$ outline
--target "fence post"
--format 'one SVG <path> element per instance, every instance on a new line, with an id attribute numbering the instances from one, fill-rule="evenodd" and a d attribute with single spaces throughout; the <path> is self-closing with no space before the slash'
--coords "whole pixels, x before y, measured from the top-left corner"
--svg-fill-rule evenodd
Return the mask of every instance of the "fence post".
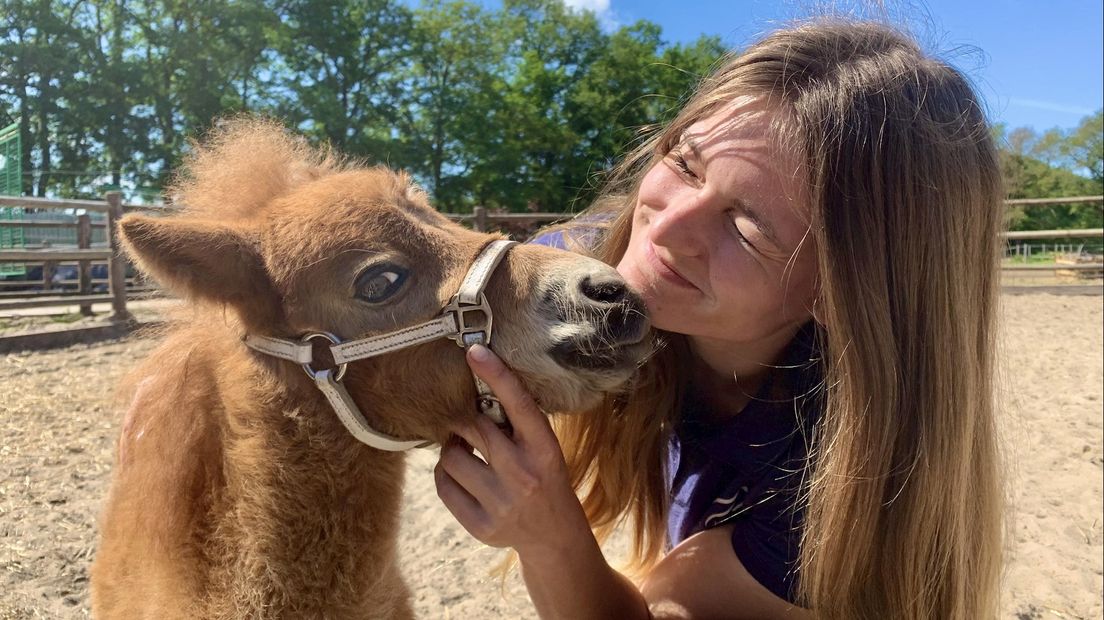
<path id="1" fill-rule="evenodd" d="M 55 261 L 44 261 L 42 268 L 42 285 L 44 291 L 51 291 L 54 286 L 53 278 L 56 273 L 58 263 Z"/>
<path id="2" fill-rule="evenodd" d="M 114 322 L 125 322 L 133 319 L 126 307 L 126 259 L 122 251 L 116 227 L 123 214 L 122 203 L 122 197 L 120 192 L 106 192 L 105 197 L 108 207 L 107 234 L 111 251 L 111 255 L 109 259 L 109 287 L 111 292 L 113 313 L 110 319 Z"/>
<path id="3" fill-rule="evenodd" d="M 486 208 L 482 206 L 475 206 L 473 209 L 474 222 L 473 220 L 473 230 L 480 232 L 487 232 L 487 219 Z"/>
<path id="4" fill-rule="evenodd" d="M 87 213 L 78 216 L 78 224 L 77 233 L 78 249 L 91 249 L 92 234 L 91 219 Z M 91 280 L 91 261 L 81 259 L 78 263 L 79 295 L 83 296 L 90 295 L 92 291 Z M 92 304 L 80 304 L 80 314 L 84 316 L 93 316 Z"/>

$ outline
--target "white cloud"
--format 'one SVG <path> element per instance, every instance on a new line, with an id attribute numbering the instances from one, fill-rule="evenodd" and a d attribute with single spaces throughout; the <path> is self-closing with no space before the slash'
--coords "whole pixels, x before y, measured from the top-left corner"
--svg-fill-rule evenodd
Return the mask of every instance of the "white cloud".
<path id="1" fill-rule="evenodd" d="M 1085 116 L 1093 114 L 1095 110 L 1079 106 L 1071 105 L 1059 102 L 1013 97 L 1009 98 L 1009 105 L 1024 107 L 1081 116 Z"/>
<path id="2" fill-rule="evenodd" d="M 569 9 L 575 11 L 589 11 L 594 13 L 602 27 L 606 32 L 611 32 L 619 28 L 621 24 L 617 18 L 614 11 L 610 9 L 610 0 L 563 0 L 565 6 Z"/>
<path id="3" fill-rule="evenodd" d="M 564 0 L 564 4 L 569 8 L 577 10 L 587 10 L 592 11 L 598 15 L 602 15 L 609 10 L 610 0 Z"/>

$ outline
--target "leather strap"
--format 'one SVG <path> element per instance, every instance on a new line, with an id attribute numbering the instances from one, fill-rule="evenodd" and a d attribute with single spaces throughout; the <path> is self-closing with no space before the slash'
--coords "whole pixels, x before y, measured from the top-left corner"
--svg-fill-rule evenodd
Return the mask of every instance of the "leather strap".
<path id="1" fill-rule="evenodd" d="M 484 296 L 484 291 L 492 274 L 503 259 L 506 253 L 517 242 L 509 240 L 496 240 L 484 248 L 477 260 L 470 268 L 457 293 L 457 300 L 461 306 L 469 304 L 481 304 L 487 308 L 487 323 L 485 332 L 473 334 L 461 334 L 461 345 L 466 349 L 475 344 L 480 344 L 490 348 L 493 316 Z M 489 386 L 479 376 L 471 373 L 477 390 L 477 405 L 481 412 L 498 425 L 507 423 L 505 412 Z M 462 325 L 462 319 L 458 318 L 458 322 Z"/>
<path id="2" fill-rule="evenodd" d="M 263 336 L 247 335 L 242 339 L 248 347 L 271 356 L 302 364 L 310 364 L 312 360 L 312 345 L 308 342 L 287 340 Z"/>
<path id="3" fill-rule="evenodd" d="M 384 451 L 403 451 L 428 445 L 432 442 L 421 440 L 401 440 L 375 430 L 368 424 L 343 384 L 334 380 L 332 369 L 318 371 L 315 375 L 315 383 L 327 399 L 345 427 L 356 439 L 369 446 Z"/>
<path id="4" fill-rule="evenodd" d="M 340 364 L 360 360 L 405 348 L 417 344 L 439 339 L 455 332 L 457 328 L 455 320 L 452 315 L 442 315 L 434 320 L 383 335 L 346 342 L 332 346 L 331 350 L 335 364 Z"/>
<path id="5" fill-rule="evenodd" d="M 340 381 L 345 364 L 446 337 L 455 340 L 464 350 L 476 344 L 490 346 L 493 316 L 484 294 L 489 279 L 508 251 L 517 242 L 502 239 L 493 241 L 484 247 L 470 267 L 458 290 L 441 315 L 429 321 L 386 334 L 340 343 L 330 334 L 323 335 L 332 342 L 330 351 L 338 368 L 317 371 L 312 368 L 313 348 L 308 339 L 324 334 L 307 335 L 303 340 L 294 341 L 264 336 L 247 335 L 242 339 L 248 347 L 271 356 L 301 364 L 325 396 L 349 432 L 365 444 L 385 451 L 400 451 L 431 444 L 422 440 L 402 441 L 371 428 Z M 478 394 L 477 407 L 499 425 L 506 422 L 505 412 L 487 384 L 473 373 L 473 378 Z M 483 312 L 486 322 L 478 329 L 469 329 L 464 318 L 466 312 Z"/>
<path id="6" fill-rule="evenodd" d="M 457 297 L 462 304 L 475 304 L 479 303 L 481 295 L 487 284 L 492 273 L 505 256 L 507 250 L 518 242 L 510 240 L 500 239 L 492 242 L 485 247 L 477 259 L 471 266 L 457 293 Z"/>

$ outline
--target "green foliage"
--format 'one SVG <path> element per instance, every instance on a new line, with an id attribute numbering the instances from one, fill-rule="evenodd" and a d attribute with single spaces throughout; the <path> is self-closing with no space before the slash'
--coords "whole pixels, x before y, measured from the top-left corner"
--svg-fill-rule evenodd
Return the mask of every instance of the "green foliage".
<path id="1" fill-rule="evenodd" d="M 994 127 L 994 136 L 1000 148 L 1000 162 L 1008 198 L 1045 198 L 1079 196 L 1095 196 L 1104 194 L 1104 162 L 1102 112 L 1098 112 L 1082 120 L 1078 127 L 1068 131 L 1055 128 L 1039 134 L 1028 128 L 1018 128 L 1009 132 L 1001 125 Z M 1097 228 L 1104 227 L 1104 211 L 1099 204 L 1082 204 L 1018 207 L 1008 209 L 1009 227 L 1013 230 L 1039 230 Z"/>
<path id="2" fill-rule="evenodd" d="M 504 0 L 501 9 L 487 9 L 471 0 L 424 0 L 416 9 L 396 0 L 0 0 L 0 126 L 18 122 L 22 145 L 23 193 L 36 196 L 98 197 L 104 187 L 123 187 L 128 199 L 147 200 L 166 185 L 189 144 L 222 116 L 247 111 L 277 116 L 318 142 L 328 142 L 348 154 L 409 170 L 431 192 L 441 209 L 466 212 L 475 204 L 510 210 L 570 210 L 591 200 L 605 170 L 648 128 L 670 117 L 687 94 L 725 51 L 717 38 L 704 37 L 689 45 L 666 44 L 659 26 L 646 20 L 605 32 L 592 13 L 569 10 L 560 0 Z M 1104 116 L 1099 110 L 1071 130 L 995 129 L 1009 198 L 1028 198 L 1104 194 Z M 1104 226 L 1100 205 L 1083 204 L 1011 209 L 1008 215 L 1013 229 L 1091 228 Z"/>
<path id="3" fill-rule="evenodd" d="M 412 18 L 409 10 L 395 0 L 293 0 L 281 6 L 281 27 L 277 30 L 275 51 L 288 69 L 277 78 L 286 97 L 277 111 L 292 125 L 321 141 L 327 141 L 342 152 L 357 155 L 376 155 L 386 159 L 394 116 L 398 106 L 398 86 L 407 67 L 412 35 Z"/>
<path id="4" fill-rule="evenodd" d="M 1066 144 L 1063 152 L 1070 163 L 1077 168 L 1088 171 L 1091 178 L 1096 182 L 1095 187 L 1098 191 L 1104 184 L 1104 110 L 1098 110 L 1095 114 L 1085 118 L 1080 124 L 1065 140 Z"/>
<path id="5" fill-rule="evenodd" d="M 487 9 L 469 0 L 427 0 L 413 10 L 400 0 L 142 0 L 0 0 L 0 125 L 18 121 L 23 144 L 24 194 L 95 198 L 103 186 L 123 187 L 128 199 L 149 199 L 150 188 L 164 188 L 189 144 L 222 116 L 247 111 L 277 116 L 318 142 L 327 142 L 348 154 L 409 169 L 447 210 L 467 210 L 476 204 L 513 210 L 565 210 L 593 195 L 597 173 L 613 162 L 641 130 L 665 118 L 723 51 L 719 41 L 708 37 L 688 46 L 666 44 L 658 25 L 643 21 L 607 33 L 592 13 L 568 10 L 560 0 L 506 0 L 500 9 Z"/>

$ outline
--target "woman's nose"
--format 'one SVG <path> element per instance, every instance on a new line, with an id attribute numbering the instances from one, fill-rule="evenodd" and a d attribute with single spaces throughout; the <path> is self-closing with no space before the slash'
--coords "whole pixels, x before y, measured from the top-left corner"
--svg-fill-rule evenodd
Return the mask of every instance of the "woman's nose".
<path id="1" fill-rule="evenodd" d="M 656 212 L 652 215 L 649 237 L 653 244 L 664 247 L 674 253 L 690 256 L 698 255 L 706 244 L 705 229 L 709 216 L 707 202 L 707 197 L 698 192 L 693 192 L 674 197 L 667 202 L 666 208 Z"/>

